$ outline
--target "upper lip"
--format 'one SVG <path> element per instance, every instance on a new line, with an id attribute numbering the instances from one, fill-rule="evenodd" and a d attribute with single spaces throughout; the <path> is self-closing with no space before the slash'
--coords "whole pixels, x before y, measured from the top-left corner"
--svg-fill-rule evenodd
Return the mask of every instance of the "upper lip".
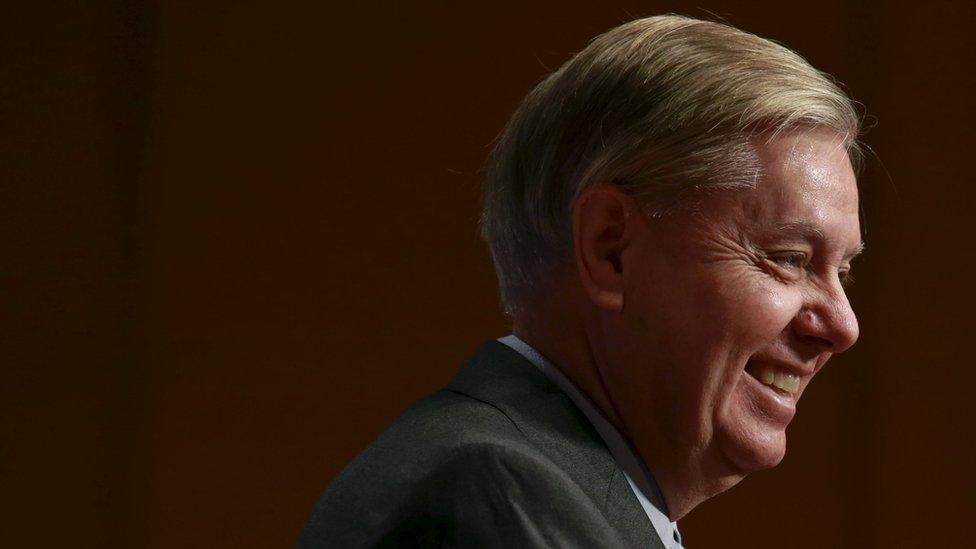
<path id="1" fill-rule="evenodd" d="M 812 376 L 815 372 L 816 364 L 803 364 L 775 358 L 765 357 L 752 357 L 749 361 L 759 364 L 768 364 L 787 371 L 802 378 Z"/>

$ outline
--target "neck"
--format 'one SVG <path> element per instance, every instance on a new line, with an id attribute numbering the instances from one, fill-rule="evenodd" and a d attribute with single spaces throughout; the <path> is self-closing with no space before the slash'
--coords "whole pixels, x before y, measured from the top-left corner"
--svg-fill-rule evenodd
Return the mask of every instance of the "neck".
<path id="1" fill-rule="evenodd" d="M 620 418 L 609 397 L 592 356 L 587 335 L 580 321 L 570 307 L 558 306 L 534 307 L 531 313 L 523 314 L 516 318 L 513 324 L 513 334 L 537 350 L 578 387 L 600 410 L 621 433 L 625 433 Z"/>
<path id="2" fill-rule="evenodd" d="M 544 356 L 580 389 L 600 410 L 621 434 L 631 442 L 653 475 L 664 498 L 670 520 L 677 521 L 703 501 L 736 484 L 742 477 L 730 473 L 729 463 L 704 463 L 693 449 L 689 451 L 668 443 L 663 434 L 653 432 L 654 421 L 642 422 L 642 425 L 628 426 L 616 408 L 607 390 L 600 372 L 599 357 L 603 355 L 591 340 L 583 320 L 571 300 L 560 300 L 557 304 L 534 305 L 513 320 L 513 333 Z M 702 480 L 720 478 L 717 483 Z"/>
<path id="3" fill-rule="evenodd" d="M 698 456 L 690 456 L 686 453 L 667 449 L 645 452 L 639 447 L 642 456 L 648 455 L 661 458 L 649 460 L 645 458 L 645 462 L 655 474 L 655 478 L 667 504 L 669 518 L 673 521 L 678 521 L 703 502 L 737 484 L 745 476 L 734 472 L 730 463 L 710 463 Z"/>

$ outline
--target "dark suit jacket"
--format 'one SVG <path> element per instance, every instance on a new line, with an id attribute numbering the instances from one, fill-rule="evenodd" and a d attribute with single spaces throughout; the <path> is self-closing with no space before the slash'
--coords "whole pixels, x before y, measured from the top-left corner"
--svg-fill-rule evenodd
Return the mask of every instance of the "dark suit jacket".
<path id="1" fill-rule="evenodd" d="M 318 502 L 296 546 L 311 547 L 650 547 L 664 549 L 650 522 L 598 433 L 574 404 L 531 363 L 506 345 L 493 341 L 485 344 L 444 389 L 412 406 L 336 478 Z"/>

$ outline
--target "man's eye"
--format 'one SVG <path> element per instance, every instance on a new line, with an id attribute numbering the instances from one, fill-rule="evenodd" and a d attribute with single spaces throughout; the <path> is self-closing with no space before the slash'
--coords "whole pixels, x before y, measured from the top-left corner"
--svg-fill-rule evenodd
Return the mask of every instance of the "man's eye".
<path id="1" fill-rule="evenodd" d="M 802 253 L 793 253 L 789 254 L 785 254 L 771 257 L 772 261 L 777 264 L 789 268 L 801 268 L 805 266 L 806 262 L 806 255 Z"/>

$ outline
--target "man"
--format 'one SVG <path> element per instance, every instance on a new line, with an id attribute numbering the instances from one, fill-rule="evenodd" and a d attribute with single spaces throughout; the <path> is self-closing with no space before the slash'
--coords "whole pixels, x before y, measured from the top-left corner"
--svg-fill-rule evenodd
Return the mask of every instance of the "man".
<path id="1" fill-rule="evenodd" d="M 634 20 L 599 37 L 528 94 L 497 143 L 489 162 L 484 192 L 483 231 L 494 261 L 514 334 L 486 344 L 445 389 L 415 405 L 334 480 L 315 509 L 298 546 L 347 546 L 681 547 L 676 522 L 703 501 L 735 485 L 750 472 L 775 466 L 785 454 L 785 432 L 801 393 L 831 355 L 848 349 L 858 337 L 857 323 L 843 289 L 852 258 L 862 249 L 853 163 L 858 157 L 859 119 L 850 101 L 833 83 L 788 49 L 725 25 L 674 16 Z"/>

